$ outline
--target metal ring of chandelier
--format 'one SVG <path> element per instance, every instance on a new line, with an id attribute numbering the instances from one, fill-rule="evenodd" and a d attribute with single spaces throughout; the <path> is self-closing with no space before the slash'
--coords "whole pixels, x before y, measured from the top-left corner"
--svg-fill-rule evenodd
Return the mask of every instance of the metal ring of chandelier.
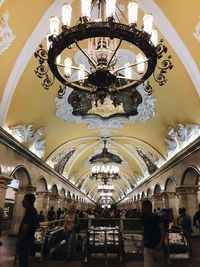
<path id="1" fill-rule="evenodd" d="M 99 85 L 101 90 L 104 86 L 109 92 L 123 90 L 135 87 L 147 80 L 155 70 L 157 62 L 157 55 L 156 48 L 153 44 L 150 39 L 151 36 L 145 31 L 137 29 L 135 24 L 127 25 L 115 22 L 112 19 L 107 21 L 95 22 L 82 22 L 73 27 L 63 27 L 62 32 L 58 35 L 51 35 L 49 39 L 51 43 L 48 53 L 48 63 L 51 70 L 54 75 L 62 84 L 67 85 L 73 89 L 82 90 L 92 93 L 98 90 L 98 81 L 103 82 L 103 86 Z M 65 67 L 65 65 L 59 64 L 56 63 L 56 58 L 61 54 L 64 49 L 69 48 L 72 44 L 76 44 L 82 40 L 97 37 L 107 37 L 111 39 L 115 38 L 121 41 L 127 41 L 142 51 L 146 58 L 147 67 L 145 73 L 138 79 L 125 79 L 116 73 L 123 68 L 113 71 L 108 64 L 105 68 L 99 69 L 95 67 L 93 71 L 86 71 L 88 75 L 84 80 L 84 82 L 80 82 L 79 80 L 71 81 L 60 72 L 59 67 Z M 136 62 L 130 66 L 130 67 L 138 64 Z M 123 83 L 119 82 L 123 78 Z"/>

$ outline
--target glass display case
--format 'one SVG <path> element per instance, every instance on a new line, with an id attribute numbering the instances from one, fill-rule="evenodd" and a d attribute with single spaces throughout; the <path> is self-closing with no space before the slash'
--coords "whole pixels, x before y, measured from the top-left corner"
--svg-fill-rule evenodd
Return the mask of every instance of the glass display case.
<path id="1" fill-rule="evenodd" d="M 87 262 L 89 257 L 93 254 L 102 254 L 105 258 L 105 262 L 107 266 L 107 262 L 109 255 L 114 254 L 118 257 L 120 261 L 122 261 L 124 248 L 123 247 L 123 242 L 121 234 L 118 227 L 114 227 L 92 227 L 88 230 L 85 244 L 84 261 Z"/>
<path id="2" fill-rule="evenodd" d="M 168 257 L 171 259 L 176 259 L 181 258 L 179 259 L 185 258 L 189 258 L 190 256 L 190 250 L 186 233 L 176 229 L 177 230 L 170 230 L 168 234 L 168 238 L 167 242 L 168 248 Z"/>

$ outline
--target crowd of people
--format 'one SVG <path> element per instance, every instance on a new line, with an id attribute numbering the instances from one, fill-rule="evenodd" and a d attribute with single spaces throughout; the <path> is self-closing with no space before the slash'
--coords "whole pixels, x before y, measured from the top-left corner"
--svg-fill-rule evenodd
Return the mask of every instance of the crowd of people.
<path id="1" fill-rule="evenodd" d="M 16 246 L 16 255 L 19 259 L 19 267 L 28 267 L 28 261 L 30 253 L 34 243 L 34 235 L 36 230 L 39 226 L 39 223 L 47 220 L 50 221 L 64 219 L 64 231 L 63 235 L 66 241 L 66 259 L 70 259 L 75 251 L 75 247 L 73 244 L 77 234 L 80 230 L 80 221 L 82 218 L 91 219 L 107 219 L 110 225 L 112 225 L 112 219 L 126 219 L 137 218 L 143 226 L 144 246 L 144 267 L 157 266 L 164 267 L 164 247 L 167 230 L 173 227 L 179 227 L 186 235 L 189 241 L 192 233 L 192 226 L 196 227 L 200 229 L 200 203 L 199 206 L 199 210 L 194 214 L 193 218 L 187 215 L 185 208 L 179 208 L 179 215 L 175 223 L 173 216 L 172 209 L 162 209 L 158 208 L 153 210 L 151 200 L 143 200 L 141 212 L 139 209 L 127 209 L 129 210 L 122 209 L 120 210 L 114 207 L 112 209 L 102 208 L 98 206 L 94 209 L 90 209 L 83 211 L 76 210 L 74 206 L 70 206 L 69 210 L 59 208 L 55 211 L 52 206 L 46 215 L 41 211 L 38 213 L 34 206 L 35 198 L 34 194 L 25 194 L 22 204 L 25 209 L 25 213 L 20 224 L 18 234 L 18 238 Z M 0 216 L 0 232 L 1 234 L 3 216 L 1 211 Z M 129 225 L 135 222 L 130 221 Z"/>

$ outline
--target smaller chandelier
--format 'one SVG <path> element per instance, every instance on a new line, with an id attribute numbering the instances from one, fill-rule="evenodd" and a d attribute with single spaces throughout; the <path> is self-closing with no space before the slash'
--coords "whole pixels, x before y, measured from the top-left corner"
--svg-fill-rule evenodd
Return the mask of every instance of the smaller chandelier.
<path id="1" fill-rule="evenodd" d="M 121 164 L 122 161 L 120 157 L 112 153 L 108 152 L 107 148 L 106 147 L 106 140 L 104 140 L 104 146 L 101 153 L 97 154 L 90 159 L 90 163 L 92 164 L 91 170 L 92 174 L 91 178 L 96 180 L 100 179 L 105 183 L 101 186 L 110 186 L 105 184 L 110 180 L 115 180 L 120 179 L 119 170 L 120 172 L 119 166 L 117 165 Z"/>

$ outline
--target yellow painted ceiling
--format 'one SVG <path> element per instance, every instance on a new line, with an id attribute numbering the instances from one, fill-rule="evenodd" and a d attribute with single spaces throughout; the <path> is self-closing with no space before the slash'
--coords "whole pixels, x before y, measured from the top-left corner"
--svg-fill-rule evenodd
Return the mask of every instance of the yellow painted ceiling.
<path id="1" fill-rule="evenodd" d="M 41 80 L 35 75 L 34 70 L 38 67 L 38 62 L 34 55 L 41 42 L 45 48 L 45 36 L 48 31 L 48 21 L 51 16 L 61 14 L 60 8 L 57 12 L 54 8 L 61 6 L 64 1 L 36 0 L 32 1 L 22 0 L 15 1 L 11 0 L 0 1 L 0 20 L 8 10 L 9 14 L 8 24 L 15 37 L 9 46 L 0 56 L 0 95 L 1 105 L 0 124 L 5 129 L 18 125 L 33 125 L 34 133 L 42 126 L 44 130 L 41 139 L 46 139 L 43 160 L 52 166 L 62 153 L 74 150 L 73 154 L 66 163 L 63 175 L 85 193 L 98 200 L 97 184 L 101 183 L 89 179 L 90 173 L 89 158 L 102 150 L 103 143 L 99 140 L 106 135 L 100 134 L 100 129 L 90 129 L 88 123 L 66 121 L 55 116 L 56 106 L 55 98 L 60 85 L 57 80 L 48 91 L 41 86 Z M 111 128 L 108 143 L 108 150 L 119 155 L 124 160 L 121 168 L 122 180 L 114 182 L 116 189 L 113 197 L 116 201 L 123 197 L 138 184 L 137 179 L 142 179 L 149 176 L 145 173 L 144 163 L 136 154 L 136 147 L 142 147 L 164 163 L 167 158 L 167 145 L 164 139 L 168 137 L 167 128 L 170 126 L 177 130 L 177 124 L 200 124 L 200 103 L 199 99 L 200 89 L 200 77 L 199 73 L 200 63 L 200 41 L 194 37 L 195 29 L 199 21 L 200 4 L 199 0 L 188 1 L 184 0 L 170 0 L 166 1 L 158 0 L 154 1 L 140 0 L 139 4 L 144 8 L 140 12 L 140 20 L 145 11 L 154 14 L 155 24 L 159 32 L 159 38 L 164 38 L 164 43 L 168 48 L 167 56 L 172 55 L 173 69 L 167 73 L 167 83 L 160 87 L 151 77 L 150 82 L 155 100 L 155 116 L 144 122 L 129 122 L 121 123 L 122 127 L 117 129 Z M 72 24 L 77 23 L 80 13 L 80 5 L 79 0 L 74 0 L 72 4 L 73 10 Z M 128 1 L 117 0 L 117 3 L 126 6 Z M 135 173 L 139 173 L 144 178 L 137 178 Z M 130 49 L 127 44 L 121 48 Z M 2 39 L 0 26 L 0 45 Z M 77 50 L 72 49 L 72 56 Z M 175 33 L 176 38 L 171 38 Z"/>

